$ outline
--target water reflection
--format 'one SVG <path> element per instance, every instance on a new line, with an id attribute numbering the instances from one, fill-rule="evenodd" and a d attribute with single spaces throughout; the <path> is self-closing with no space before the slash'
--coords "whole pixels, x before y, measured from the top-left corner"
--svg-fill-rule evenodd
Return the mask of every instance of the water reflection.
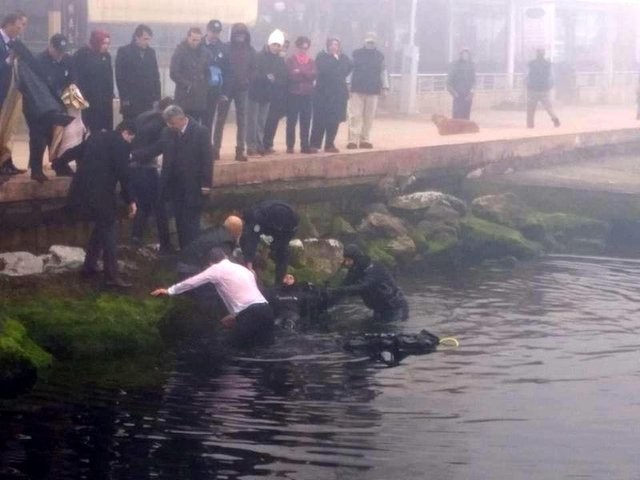
<path id="1" fill-rule="evenodd" d="M 634 451 L 640 432 L 637 428 L 638 318 L 637 280 L 640 266 L 636 261 L 592 258 L 551 257 L 540 262 L 518 266 L 515 270 L 480 270 L 442 276 L 404 278 L 413 313 L 409 321 L 394 328 L 413 333 L 425 328 L 440 334 L 458 336 L 463 347 L 405 359 L 399 367 L 385 368 L 340 352 L 334 334 L 318 333 L 281 337 L 275 347 L 252 358 L 228 358 L 222 363 L 219 355 L 181 358 L 162 390 L 138 392 L 87 389 L 82 395 L 70 395 L 64 382 L 45 384 L 20 402 L 0 407 L 0 473 L 3 478 L 152 478 L 171 479 L 250 478 L 332 479 L 433 478 L 437 479 L 536 478 L 634 478 L 640 466 Z M 333 329 L 349 330 L 361 310 L 356 307 L 341 310 Z"/>

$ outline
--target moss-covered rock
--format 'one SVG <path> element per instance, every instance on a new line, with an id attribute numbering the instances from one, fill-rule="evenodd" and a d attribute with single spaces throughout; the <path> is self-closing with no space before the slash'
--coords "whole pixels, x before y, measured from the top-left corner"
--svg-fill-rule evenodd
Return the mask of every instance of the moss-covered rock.
<path id="1" fill-rule="evenodd" d="M 531 258 L 542 252 L 542 247 L 538 244 L 525 238 L 518 230 L 481 219 L 474 216 L 469 216 L 461 221 L 460 247 L 465 262 L 472 263 L 490 258 L 498 258 L 506 256 L 512 256 L 520 260 Z"/>
<path id="2" fill-rule="evenodd" d="M 19 322 L 5 316 L 0 322 L 0 396 L 6 397 L 15 395 L 29 388 L 35 383 L 39 371 L 51 365 L 52 361 L 52 356 L 41 348 L 28 336 L 26 328 Z"/>
<path id="3" fill-rule="evenodd" d="M 538 222 L 544 227 L 545 231 L 552 235 L 557 239 L 561 240 L 580 239 L 588 239 L 605 240 L 608 236 L 611 229 L 610 225 L 605 222 L 586 217 L 581 216 L 568 213 L 552 213 L 550 214 L 538 212 L 532 215 L 532 219 Z"/>
<path id="4" fill-rule="evenodd" d="M 367 254 L 371 259 L 373 261 L 378 262 L 384 265 L 388 268 L 393 269 L 397 266 L 397 262 L 395 258 L 389 250 L 389 239 L 377 239 L 368 242 L 365 249 Z"/>
<path id="5" fill-rule="evenodd" d="M 82 299 L 60 299 L 40 297 L 31 299 L 23 303 L 16 303 L 3 307 L 9 317 L 16 319 L 26 327 L 31 338 L 38 344 L 59 359 L 98 358 L 107 359 L 124 355 L 148 353 L 161 350 L 162 344 L 157 324 L 169 307 L 169 302 L 152 299 L 140 300 L 128 297 L 102 294 Z"/>

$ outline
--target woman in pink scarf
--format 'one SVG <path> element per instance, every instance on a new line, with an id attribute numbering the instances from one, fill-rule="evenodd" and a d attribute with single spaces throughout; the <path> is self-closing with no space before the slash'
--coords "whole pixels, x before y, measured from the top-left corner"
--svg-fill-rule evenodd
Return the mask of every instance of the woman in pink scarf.
<path id="1" fill-rule="evenodd" d="M 287 114 L 286 140 L 287 146 L 287 153 L 293 153 L 294 149 L 297 123 L 300 122 L 300 133 L 301 153 L 317 153 L 317 149 L 310 148 L 309 138 L 312 109 L 312 100 L 315 87 L 314 85 L 317 74 L 315 62 L 308 54 L 310 43 L 309 38 L 302 36 L 295 41 L 296 50 L 295 54 L 287 59 L 288 81 Z"/>

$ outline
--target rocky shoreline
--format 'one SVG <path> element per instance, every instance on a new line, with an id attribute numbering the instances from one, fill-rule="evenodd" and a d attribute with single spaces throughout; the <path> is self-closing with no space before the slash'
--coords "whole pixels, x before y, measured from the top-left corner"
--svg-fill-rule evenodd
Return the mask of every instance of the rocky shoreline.
<path id="1" fill-rule="evenodd" d="M 11 293 L 0 300 L 0 396 L 11 396 L 28 389 L 53 366 L 79 363 L 109 365 L 118 362 L 126 366 L 117 383 L 146 375 L 132 375 L 139 358 L 141 370 L 156 362 L 163 362 L 179 338 L 186 337 L 199 328 L 212 329 L 212 312 L 197 312 L 184 300 L 157 301 L 146 297 L 152 287 L 175 280 L 170 260 L 159 260 L 152 249 L 122 247 L 121 266 L 135 282 L 136 288 L 126 295 L 101 291 L 95 284 L 80 281 L 77 273 L 85 253 L 78 247 L 53 246 L 45 256 L 24 252 L 0 253 L 0 288 Z M 477 198 L 469 203 L 444 192 L 424 191 L 394 197 L 385 202 L 337 211 L 331 202 L 300 206 L 301 222 L 298 238 L 291 243 L 292 254 L 291 271 L 300 280 L 321 284 L 328 280 L 337 281 L 335 273 L 340 267 L 344 243 L 358 243 L 375 260 L 394 270 L 417 268 L 460 268 L 500 259 L 510 265 L 549 252 L 599 254 L 606 250 L 610 227 L 602 221 L 560 212 L 545 213 L 532 210 L 513 194 L 492 195 Z M 273 266 L 267 259 L 264 278 L 269 280 Z"/>

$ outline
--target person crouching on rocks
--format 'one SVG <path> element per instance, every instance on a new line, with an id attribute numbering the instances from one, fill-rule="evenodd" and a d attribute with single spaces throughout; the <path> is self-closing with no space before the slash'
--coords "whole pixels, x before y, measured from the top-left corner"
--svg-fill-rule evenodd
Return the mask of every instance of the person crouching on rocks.
<path id="1" fill-rule="evenodd" d="M 335 299 L 346 296 L 359 295 L 367 307 L 373 311 L 375 320 L 385 321 L 406 320 L 409 314 L 409 307 L 402 291 L 386 268 L 381 264 L 374 262 L 356 245 L 350 245 L 345 248 L 343 265 L 349 269 L 341 287 L 329 290 L 329 294 Z"/>
<path id="2" fill-rule="evenodd" d="M 245 348 L 268 344 L 273 341 L 274 329 L 274 314 L 267 301 L 258 288 L 254 274 L 247 268 L 231 262 L 221 248 L 213 248 L 209 254 L 210 266 L 202 272 L 168 288 L 160 288 L 153 291 L 151 295 L 156 297 L 178 295 L 194 289 L 205 284 L 213 284 L 227 309 L 229 314 L 220 321 L 224 326 L 231 331 L 232 342 L 236 347 Z"/>

